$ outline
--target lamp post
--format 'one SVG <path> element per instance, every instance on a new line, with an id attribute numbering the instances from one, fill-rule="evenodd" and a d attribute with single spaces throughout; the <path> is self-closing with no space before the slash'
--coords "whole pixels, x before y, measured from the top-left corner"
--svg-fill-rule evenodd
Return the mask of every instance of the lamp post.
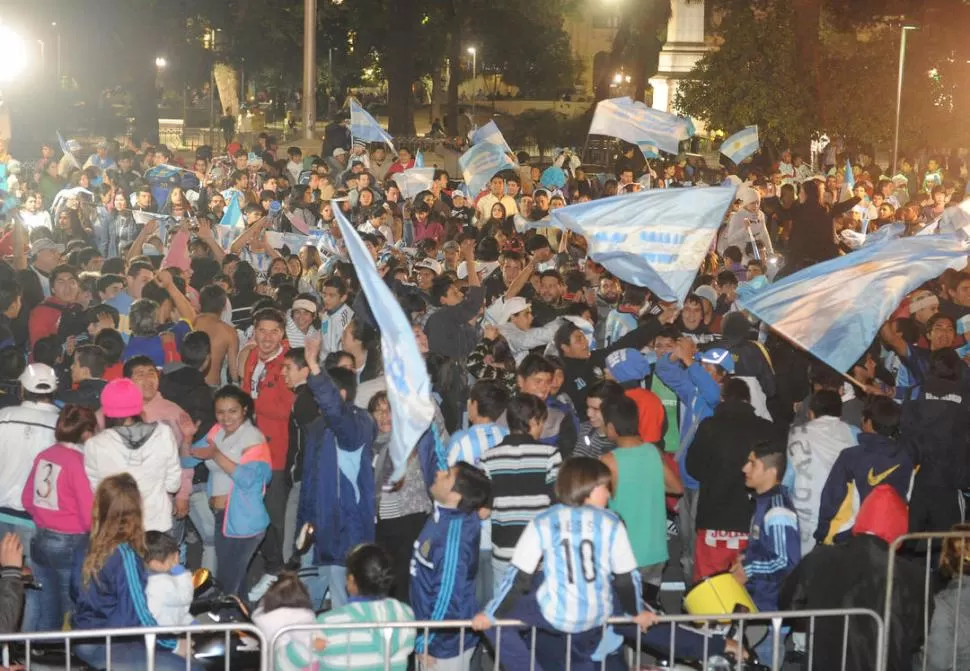
<path id="1" fill-rule="evenodd" d="M 58 83 L 60 82 L 62 69 L 61 66 L 61 34 L 59 30 L 56 30 L 56 48 L 57 52 L 56 57 L 56 63 L 57 67 L 56 71 Z M 57 23 L 52 21 L 51 26 L 56 29 L 57 29 Z"/>
<path id="2" fill-rule="evenodd" d="M 898 171 L 898 159 L 899 137 L 901 110 L 901 101 L 906 50 L 907 38 L 907 32 L 911 30 L 916 30 L 918 26 L 908 25 L 901 26 L 901 33 L 898 76 L 896 104 L 895 125 L 892 159 L 892 168 L 894 172 Z"/>
<path id="3" fill-rule="evenodd" d="M 304 94 L 303 99 L 303 114 L 304 138 L 308 140 L 314 139 L 314 130 L 316 119 L 316 73 L 315 48 L 317 20 L 316 0 L 304 0 L 304 38 L 303 83 Z"/>
<path id="4" fill-rule="evenodd" d="M 477 75 L 476 71 L 477 61 L 477 51 L 475 47 L 468 47 L 467 51 L 472 57 L 472 117 L 474 121 L 476 110 L 476 81 Z"/>

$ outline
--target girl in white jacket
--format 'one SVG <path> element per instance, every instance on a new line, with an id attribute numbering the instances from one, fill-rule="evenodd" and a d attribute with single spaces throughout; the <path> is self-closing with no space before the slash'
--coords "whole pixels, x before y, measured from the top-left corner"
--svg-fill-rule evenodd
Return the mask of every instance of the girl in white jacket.
<path id="1" fill-rule="evenodd" d="M 84 445 L 84 458 L 85 470 L 94 492 L 105 478 L 121 473 L 128 473 L 135 479 L 142 497 L 145 530 L 168 532 L 172 527 L 172 509 L 171 495 L 178 491 L 181 480 L 181 469 L 177 442 L 171 429 L 164 423 L 146 423 L 142 421 L 143 399 L 141 390 L 130 379 L 122 378 L 108 383 L 100 395 L 106 430 L 90 438 Z"/>

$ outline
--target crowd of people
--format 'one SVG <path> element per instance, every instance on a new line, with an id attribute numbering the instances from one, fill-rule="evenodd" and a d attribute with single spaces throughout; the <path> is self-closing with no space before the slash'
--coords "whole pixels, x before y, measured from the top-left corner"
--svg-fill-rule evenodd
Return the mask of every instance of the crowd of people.
<path id="1" fill-rule="evenodd" d="M 966 193 L 966 164 L 958 153 L 889 175 L 865 156 L 832 155 L 818 175 L 790 151 L 715 176 L 692 158 L 650 165 L 632 144 L 621 148 L 609 175 L 590 174 L 567 152 L 543 169 L 517 156 L 519 169 L 498 173 L 479 194 L 438 168 L 428 189 L 406 199 L 396 179 L 416 164 L 409 150 L 355 142 L 345 122 L 328 125 L 320 156 L 306 156 L 263 133 L 250 148 L 231 138 L 224 156 L 205 146 L 184 163 L 163 145 L 101 142 L 86 161 L 44 144 L 38 158 L 19 162 L 1 148 L 4 231 L 0 244 L 0 506 L 0 624 L 5 632 L 191 624 L 192 568 L 208 567 L 223 590 L 255 608 L 253 620 L 270 637 L 286 625 L 317 622 L 318 633 L 285 635 L 276 660 L 279 668 L 385 668 L 405 669 L 413 652 L 424 669 L 470 669 L 477 650 L 498 646 L 504 669 L 530 669 L 530 638 L 495 621 L 514 618 L 540 627 L 535 668 L 588 668 L 604 659 L 618 669 L 635 632 L 601 627 L 613 614 L 633 616 L 648 650 L 687 659 L 742 650 L 725 636 L 679 628 L 671 650 L 670 627 L 655 621 L 665 574 L 682 574 L 689 585 L 726 573 L 745 588 L 757 610 L 860 607 L 882 611 L 890 543 L 909 531 L 946 531 L 964 522 L 964 489 L 970 486 L 970 372 L 967 368 L 970 271 L 949 270 L 909 295 L 850 371 L 835 371 L 738 308 L 737 297 L 813 264 L 854 252 L 853 238 L 899 223 L 912 236 Z M 641 191 L 723 182 L 737 185 L 737 196 L 683 304 L 661 301 L 647 289 L 623 281 L 587 255 L 586 240 L 540 221 L 557 207 Z M 394 428 L 375 313 L 389 306 L 368 304 L 335 217 L 351 221 L 409 321 L 432 382 L 435 416 L 396 482 L 388 447 Z M 930 638 L 922 641 L 922 573 L 901 556 L 894 578 L 889 669 L 908 669 L 924 645 L 928 669 L 970 667 L 970 645 L 958 640 L 959 660 L 951 667 L 953 619 L 968 597 L 955 590 L 970 550 L 957 540 L 940 549 Z M 848 669 L 874 669 L 875 630 L 853 619 L 847 638 Z M 834 668 L 842 658 L 842 618 L 814 631 L 814 668 Z M 413 620 L 469 620 L 467 629 L 346 631 L 328 625 Z M 144 643 L 114 643 L 113 667 L 144 668 Z M 179 641 L 162 639 L 155 668 L 185 668 Z M 99 641 L 74 649 L 91 666 L 104 665 L 107 650 Z M 293 544 L 307 523 L 314 529 L 311 551 L 300 556 Z M 794 655 L 807 651 L 806 635 L 790 630 Z M 245 223 L 227 226 L 226 211 L 238 205 Z M 40 584 L 23 596 L 22 567 Z M 754 651 L 770 661 L 770 635 Z"/>

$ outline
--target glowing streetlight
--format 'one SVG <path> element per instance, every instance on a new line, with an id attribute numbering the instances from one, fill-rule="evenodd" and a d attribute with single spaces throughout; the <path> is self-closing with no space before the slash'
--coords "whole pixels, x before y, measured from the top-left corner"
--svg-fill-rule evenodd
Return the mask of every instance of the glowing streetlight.
<path id="1" fill-rule="evenodd" d="M 164 57 L 160 56 L 155 58 L 155 64 L 158 69 L 164 69 L 167 65 L 167 61 Z"/>
<path id="2" fill-rule="evenodd" d="M 6 26 L 0 26 L 0 65 L 0 80 L 8 82 L 17 78 L 26 70 L 28 61 L 26 44 L 23 38 Z"/>

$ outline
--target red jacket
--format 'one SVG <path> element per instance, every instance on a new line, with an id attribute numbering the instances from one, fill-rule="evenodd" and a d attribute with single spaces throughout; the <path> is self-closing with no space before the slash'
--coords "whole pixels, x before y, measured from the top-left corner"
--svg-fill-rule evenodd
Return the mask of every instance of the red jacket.
<path id="1" fill-rule="evenodd" d="M 29 346 L 32 350 L 37 341 L 45 337 L 57 334 L 60 321 L 64 310 L 71 305 L 51 296 L 31 310 L 28 321 Z"/>
<path id="2" fill-rule="evenodd" d="M 280 471 L 285 469 L 287 455 L 289 444 L 289 421 L 295 395 L 287 386 L 283 377 L 282 368 L 284 357 L 289 348 L 284 342 L 280 354 L 266 363 L 266 369 L 258 388 L 258 395 L 253 394 L 252 379 L 258 358 L 258 353 L 255 348 L 248 354 L 244 367 L 242 379 L 242 389 L 255 397 L 256 425 L 266 438 L 270 450 L 272 471 Z"/>

